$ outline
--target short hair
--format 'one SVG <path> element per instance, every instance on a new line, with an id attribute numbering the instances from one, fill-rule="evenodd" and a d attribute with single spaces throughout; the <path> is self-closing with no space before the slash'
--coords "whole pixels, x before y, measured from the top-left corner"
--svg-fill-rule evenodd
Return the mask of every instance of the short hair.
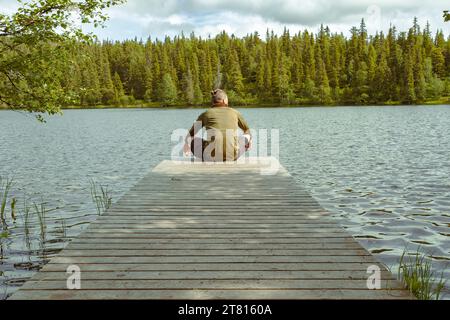
<path id="1" fill-rule="evenodd" d="M 220 89 L 216 89 L 212 91 L 211 90 L 212 99 L 212 103 L 215 104 L 221 101 L 225 101 L 228 98 L 226 92 Z"/>

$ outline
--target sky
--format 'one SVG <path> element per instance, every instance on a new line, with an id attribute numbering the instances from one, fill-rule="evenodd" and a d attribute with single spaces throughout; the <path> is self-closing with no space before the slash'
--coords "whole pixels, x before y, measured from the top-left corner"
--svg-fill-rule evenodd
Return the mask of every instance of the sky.
<path id="1" fill-rule="evenodd" d="M 315 32 L 319 29 L 321 24 L 328 25 L 332 31 L 348 35 L 352 26 L 358 26 L 362 18 L 366 19 L 367 28 L 370 35 L 380 30 L 386 32 L 391 24 L 395 25 L 399 31 L 407 31 L 412 24 L 414 15 L 419 19 L 419 23 L 423 26 L 429 21 L 433 30 L 442 29 L 446 35 L 450 35 L 450 22 L 444 23 L 442 15 L 444 10 L 450 10 L 450 0 L 276 0 L 128 0 L 127 3 L 113 8 L 108 11 L 110 18 L 103 29 L 93 29 L 89 26 L 85 27 L 85 31 L 93 31 L 101 39 L 119 40 L 137 38 L 163 39 L 167 35 L 172 37 L 182 33 L 188 35 L 192 32 L 203 37 L 214 36 L 224 30 L 239 37 L 257 31 L 263 38 L 268 28 L 279 35 L 286 26 L 292 34 L 305 29 Z M 0 13 L 11 13 L 17 6 L 17 0 L 0 0 Z"/>

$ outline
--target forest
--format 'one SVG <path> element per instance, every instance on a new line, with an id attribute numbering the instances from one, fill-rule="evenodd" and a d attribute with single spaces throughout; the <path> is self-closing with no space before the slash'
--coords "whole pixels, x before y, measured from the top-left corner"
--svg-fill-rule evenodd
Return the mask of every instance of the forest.
<path id="1" fill-rule="evenodd" d="M 380 32 L 369 36 L 363 19 L 358 27 L 352 28 L 348 37 L 331 31 L 328 27 L 322 26 L 315 34 L 305 30 L 292 34 L 286 28 L 280 36 L 269 30 L 263 37 L 256 32 L 241 38 L 223 32 L 214 37 L 204 39 L 193 34 L 186 36 L 182 34 L 173 38 L 117 41 L 78 41 L 64 52 L 69 63 L 49 65 L 59 71 L 54 73 L 60 87 L 71 99 L 66 107 L 127 106 L 192 106 L 209 104 L 211 90 L 219 87 L 227 90 L 231 105 L 348 105 L 449 103 L 450 89 L 450 36 L 445 37 L 443 31 L 431 32 L 431 27 L 428 23 L 423 29 L 415 18 L 408 32 L 400 32 L 393 25 L 386 34 Z M 0 77 L 0 86 L 8 86 L 7 79 Z"/>

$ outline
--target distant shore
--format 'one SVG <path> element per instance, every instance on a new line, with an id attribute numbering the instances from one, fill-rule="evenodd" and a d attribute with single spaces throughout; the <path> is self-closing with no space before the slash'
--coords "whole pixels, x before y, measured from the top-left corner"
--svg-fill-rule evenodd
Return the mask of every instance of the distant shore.
<path id="1" fill-rule="evenodd" d="M 446 97 L 441 99 L 433 101 L 428 101 L 421 103 L 408 105 L 398 101 L 380 104 L 331 104 L 327 105 L 315 104 L 294 104 L 260 103 L 238 104 L 234 105 L 230 103 L 230 107 L 243 108 L 285 108 L 308 107 L 336 107 L 369 106 L 388 106 L 405 105 L 409 106 L 420 105 L 450 105 L 450 97 Z M 144 103 L 140 104 L 136 104 L 124 106 L 99 105 L 95 106 L 70 106 L 62 108 L 63 110 L 78 109 L 127 109 L 150 108 L 161 109 L 159 108 L 168 109 L 203 109 L 209 107 L 209 104 L 195 105 L 178 104 L 170 105 L 164 105 L 160 103 Z"/>
<path id="2" fill-rule="evenodd" d="M 230 104 L 230 107 L 241 108 L 287 108 L 310 107 L 353 107 L 368 106 L 366 107 L 375 106 L 409 106 L 432 105 L 450 105 L 450 97 L 445 97 L 438 100 L 426 101 L 415 104 L 406 104 L 399 101 L 392 101 L 387 103 L 377 104 L 329 104 L 325 105 L 321 104 L 294 104 L 260 103 L 238 104 L 234 105 Z M 61 110 L 80 110 L 84 109 L 88 110 L 97 109 L 203 109 L 211 106 L 207 104 L 197 105 L 191 105 L 181 104 L 165 105 L 161 103 L 136 103 L 138 104 L 122 105 L 102 105 L 80 106 L 66 106 L 61 108 Z M 8 110 L 10 108 L 0 105 L 0 110 Z"/>

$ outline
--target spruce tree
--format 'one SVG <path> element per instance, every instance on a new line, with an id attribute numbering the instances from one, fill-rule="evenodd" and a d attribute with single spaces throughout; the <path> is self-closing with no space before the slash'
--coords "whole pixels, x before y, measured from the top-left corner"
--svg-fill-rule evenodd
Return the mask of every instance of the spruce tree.
<path id="1" fill-rule="evenodd" d="M 163 104 L 165 106 L 174 105 L 177 100 L 177 89 L 170 74 L 169 73 L 165 73 L 162 78 L 162 80 L 160 85 L 159 96 L 160 100 Z"/>

